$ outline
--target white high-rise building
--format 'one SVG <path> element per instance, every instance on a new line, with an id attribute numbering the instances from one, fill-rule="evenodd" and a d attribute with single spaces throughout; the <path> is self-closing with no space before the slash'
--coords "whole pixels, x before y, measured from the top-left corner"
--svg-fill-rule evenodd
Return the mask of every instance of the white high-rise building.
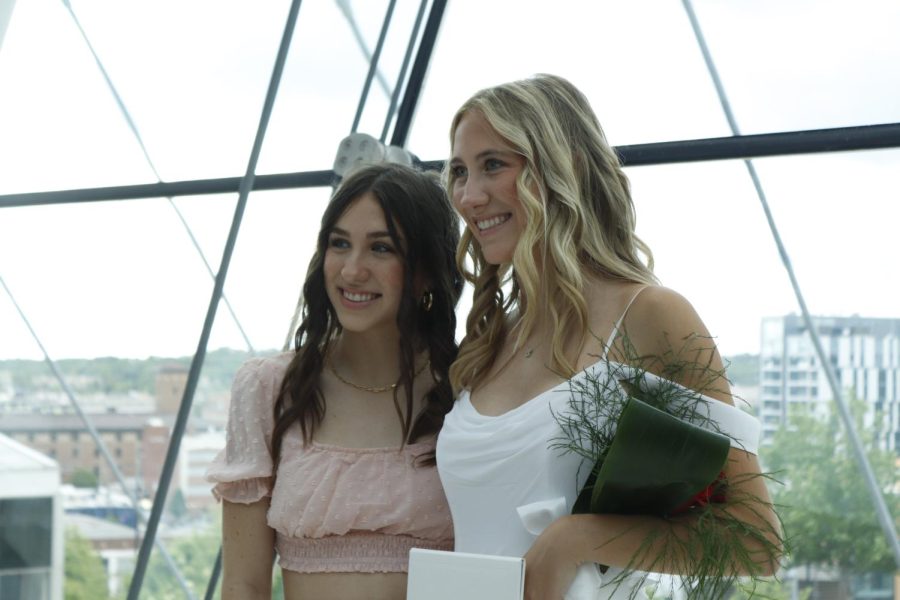
<path id="1" fill-rule="evenodd" d="M 879 447 L 900 452 L 900 319 L 852 317 L 812 317 L 825 353 L 847 400 L 855 398 L 864 402 L 866 407 L 864 426 L 877 432 Z M 760 395 L 758 409 L 763 428 L 763 443 L 769 441 L 780 426 L 787 423 L 792 410 L 805 409 L 815 415 L 823 417 L 828 414 L 833 397 L 825 372 L 821 367 L 812 342 L 802 318 L 796 315 L 763 319 L 760 362 Z"/>

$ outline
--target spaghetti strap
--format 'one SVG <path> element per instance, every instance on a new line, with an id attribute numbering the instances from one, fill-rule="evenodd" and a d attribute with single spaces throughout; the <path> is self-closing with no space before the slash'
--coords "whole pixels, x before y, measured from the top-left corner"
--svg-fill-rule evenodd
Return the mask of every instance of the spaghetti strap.
<path id="1" fill-rule="evenodd" d="M 616 337 L 619 333 L 621 326 L 628 311 L 640 293 L 649 287 L 648 285 L 644 285 L 637 290 L 626 305 L 622 313 L 615 323 L 604 345 L 603 349 L 602 358 L 606 359 L 609 351 Z"/>

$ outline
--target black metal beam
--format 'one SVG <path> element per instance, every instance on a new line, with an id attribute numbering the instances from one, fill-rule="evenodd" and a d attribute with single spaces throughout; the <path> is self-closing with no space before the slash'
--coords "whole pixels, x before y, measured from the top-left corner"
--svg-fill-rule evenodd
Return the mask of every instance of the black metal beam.
<path id="1" fill-rule="evenodd" d="M 900 123 L 761 134 L 621 146 L 616 148 L 625 166 L 638 166 L 673 163 L 735 159 L 750 159 L 764 157 L 860 150 L 870 150 L 900 147 Z"/>
<path id="2" fill-rule="evenodd" d="M 223 178 L 133 185 L 13 194 L 0 196 L 0 207 L 25 206 L 119 200 L 128 200 L 159 197 L 171 197 L 213 194 L 238 193 L 242 177 Z M 261 175 L 256 176 L 252 191 L 268 191 L 272 190 L 332 186 L 335 176 L 333 170 L 314 171 Z"/>
<path id="3" fill-rule="evenodd" d="M 181 401 L 172 430 L 162 470 L 158 482 L 151 511 L 137 556 L 134 571 L 127 595 L 127 600 L 138 600 L 161 516 L 164 508 L 180 447 L 190 413 L 193 399 L 205 357 L 209 339 L 224 286 L 248 198 L 253 186 L 258 159 L 279 87 L 299 11 L 301 0 L 292 0 L 264 102 L 256 134 L 245 174 L 240 184 L 232 222 L 224 248 L 197 348 L 191 363 Z"/>
<path id="4" fill-rule="evenodd" d="M 829 153 L 846 151 L 900 148 L 900 123 L 748 135 L 617 146 L 615 149 L 625 167 L 720 160 L 745 159 L 803 154 Z M 444 165 L 442 160 L 422 162 L 426 168 L 439 169 Z"/>
<path id="5" fill-rule="evenodd" d="M 392 135 L 390 145 L 401 147 L 405 147 L 412 121 L 417 105 L 446 6 L 446 0 L 434 0 L 425 26 L 413 66 L 410 73 L 403 99 L 397 114 L 397 120 Z"/>
<path id="6" fill-rule="evenodd" d="M 617 146 L 616 149 L 626 167 L 675 163 L 754 158 L 849 151 L 900 148 L 900 123 L 748 135 Z M 241 177 L 96 188 L 0 195 L 0 208 L 8 207 L 195 195 L 238 192 Z M 332 170 L 322 170 L 264 175 L 257 176 L 253 186 L 254 191 L 332 186 L 336 178 Z M 426 168 L 438 170 L 443 167 L 443 160 L 432 160 L 420 163 Z"/>
<path id="7" fill-rule="evenodd" d="M 390 0 L 388 6 L 376 46 L 370 60 L 369 69 L 364 84 L 351 128 L 351 134 L 356 133 L 366 104 L 371 84 L 378 70 L 378 64 L 380 57 L 391 22 L 394 10 L 396 4 L 396 0 Z"/>

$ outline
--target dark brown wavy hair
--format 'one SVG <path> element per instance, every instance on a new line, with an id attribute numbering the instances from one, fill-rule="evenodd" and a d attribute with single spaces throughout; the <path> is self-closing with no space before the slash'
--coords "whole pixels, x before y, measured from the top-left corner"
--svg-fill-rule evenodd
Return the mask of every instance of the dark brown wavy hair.
<path id="1" fill-rule="evenodd" d="M 309 443 L 325 415 L 326 405 L 319 382 L 330 343 L 340 335 L 341 327 L 326 292 L 323 267 L 329 236 L 336 223 L 352 203 L 370 191 L 382 208 L 389 233 L 404 262 L 403 290 L 396 320 L 400 335 L 399 353 L 401 372 L 394 394 L 394 405 L 403 428 L 403 444 L 438 432 L 453 402 L 453 393 L 449 379 L 449 369 L 457 354 L 455 309 L 464 283 L 454 260 L 460 230 L 457 218 L 437 175 L 396 164 L 378 164 L 361 168 L 345 178 L 332 197 L 322 217 L 315 253 L 311 260 L 304 285 L 302 319 L 294 338 L 295 355 L 289 364 L 274 406 L 275 422 L 272 439 L 273 464 L 278 465 L 283 437 L 290 427 L 299 425 L 305 443 Z M 425 407 L 413 418 L 413 385 L 416 353 L 427 350 L 435 385 L 425 394 Z M 425 311 L 415 293 L 414 281 L 418 273 L 433 297 L 430 310 Z M 433 454 L 424 460 L 433 463 Z M 400 243 L 400 233 L 405 241 Z"/>

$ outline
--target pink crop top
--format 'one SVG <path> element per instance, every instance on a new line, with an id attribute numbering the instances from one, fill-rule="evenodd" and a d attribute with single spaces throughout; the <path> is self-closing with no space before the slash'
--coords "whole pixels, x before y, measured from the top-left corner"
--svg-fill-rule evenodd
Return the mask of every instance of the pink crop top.
<path id="1" fill-rule="evenodd" d="M 270 450 L 274 398 L 293 353 L 284 353 L 274 357 L 249 359 L 237 372 L 233 384 L 225 448 L 218 455 L 205 474 L 217 499 L 250 504 L 270 495 L 268 525 L 276 531 L 276 547 L 282 568 L 303 573 L 326 572 L 408 572 L 408 551 L 414 547 L 445 550 L 453 549 L 452 523 L 447 503 L 435 466 L 415 466 L 416 457 L 434 449 L 434 441 L 409 444 L 403 448 L 346 448 L 313 442 L 304 448 L 299 427 L 291 427 L 282 440 L 282 457 L 273 489 Z"/>

